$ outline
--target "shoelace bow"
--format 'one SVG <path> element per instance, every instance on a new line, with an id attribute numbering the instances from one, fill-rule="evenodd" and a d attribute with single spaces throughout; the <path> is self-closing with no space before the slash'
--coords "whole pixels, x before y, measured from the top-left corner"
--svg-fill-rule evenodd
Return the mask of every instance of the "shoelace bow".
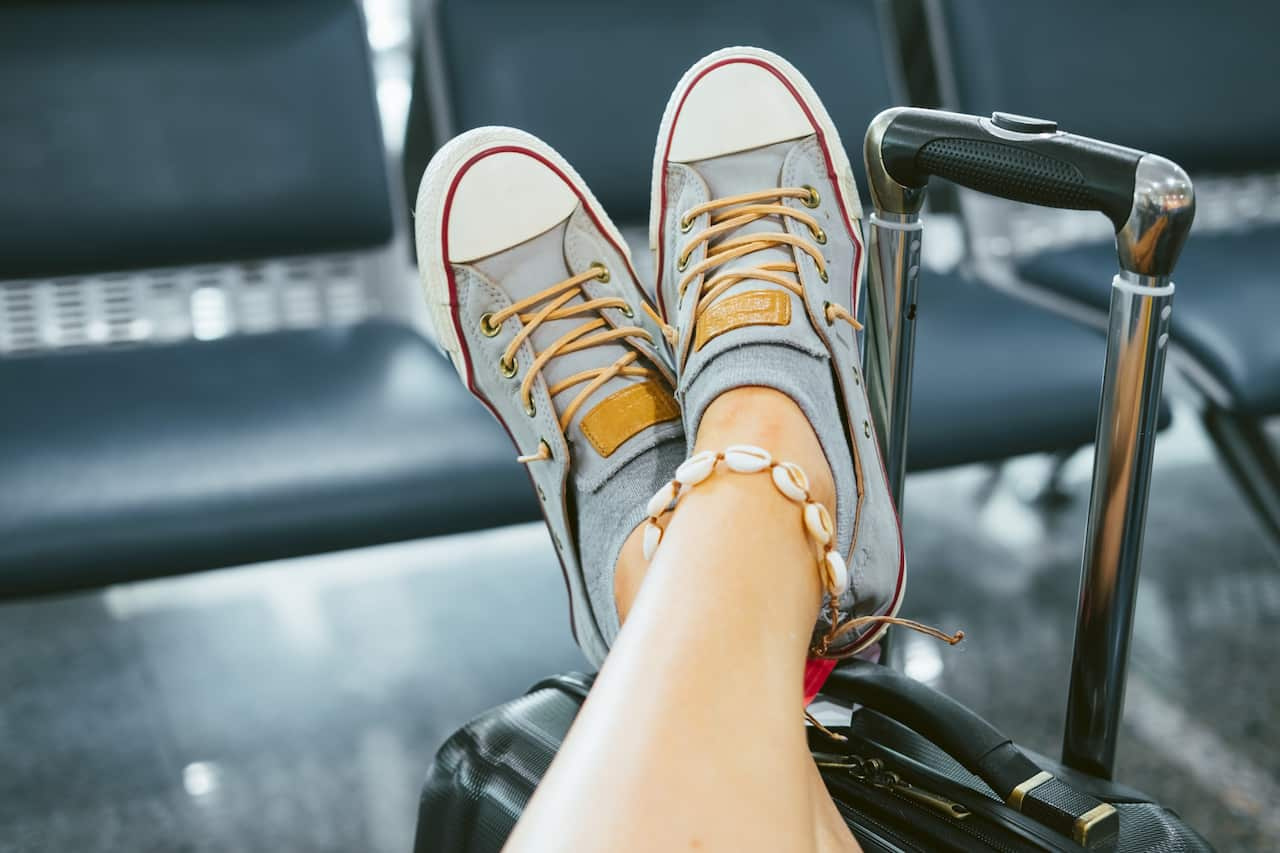
<path id="1" fill-rule="evenodd" d="M 825 655 L 833 642 L 854 629 L 868 625 L 896 625 L 935 638 L 952 646 L 960 642 L 966 637 L 963 631 L 956 631 L 949 634 L 938 629 L 913 620 L 887 615 L 879 615 L 852 617 L 844 622 L 837 624 L 838 614 L 838 603 L 832 601 L 829 605 L 833 628 L 823 640 L 821 648 L 816 651 L 819 656 Z"/>
<path id="2" fill-rule="evenodd" d="M 712 246 L 712 241 L 753 222 L 768 217 L 792 218 L 807 227 L 813 240 L 822 245 L 828 238 L 815 217 L 801 210 L 786 206 L 781 200 L 788 198 L 801 199 L 807 207 L 817 207 L 818 192 L 810 186 L 776 188 L 711 200 L 691 208 L 680 218 L 681 231 L 688 231 L 699 216 L 710 212 L 709 226 L 697 234 L 677 259 L 677 270 L 685 273 L 677 288 L 681 297 L 696 278 L 735 259 L 769 248 L 790 246 L 807 254 L 814 262 L 823 281 L 828 281 L 826 260 L 820 251 L 804 237 L 782 231 L 731 236 Z M 694 312 L 694 323 L 711 304 L 729 288 L 743 280 L 760 280 L 776 284 L 804 299 L 805 291 L 799 279 L 799 267 L 795 261 L 765 263 L 708 276 L 701 284 Z M 824 305 L 825 318 L 829 325 L 841 319 L 857 329 L 863 328 L 849 311 L 837 304 L 827 301 Z M 691 255 L 703 244 L 707 245 L 706 257 L 686 270 Z M 665 327 L 664 331 L 670 339 L 673 333 Z"/>
<path id="3" fill-rule="evenodd" d="M 916 621 L 888 615 L 853 617 L 838 627 L 833 621 L 833 628 L 823 640 L 819 649 L 813 652 L 820 657 L 825 655 L 833 640 L 853 629 L 870 624 L 895 625 L 915 631 L 935 638 L 953 646 L 964 640 L 965 634 L 963 630 L 958 630 L 950 634 Z M 848 738 L 827 728 L 806 709 L 804 715 L 807 721 L 828 737 L 837 741 L 847 741 Z M 838 606 L 832 606 L 838 617 Z"/>
<path id="4" fill-rule="evenodd" d="M 633 313 L 626 300 L 616 295 L 590 299 L 581 286 L 594 278 L 607 283 L 610 274 L 603 264 L 596 263 L 588 270 L 573 276 L 482 318 L 482 332 L 492 336 L 507 319 L 517 317 L 522 325 L 501 356 L 499 366 L 504 376 L 514 376 L 518 367 L 516 356 L 520 347 L 543 322 L 565 319 L 591 314 L 595 316 L 567 332 L 538 353 L 526 371 L 519 388 L 520 398 L 530 417 L 537 412 L 532 399 L 532 385 L 547 363 L 557 357 L 615 341 L 641 336 L 652 343 L 652 335 L 640 326 L 611 327 L 599 312 L 608 308 L 622 309 L 629 318 Z M 559 424 L 562 431 L 567 429 L 574 416 L 594 391 L 616 376 L 657 377 L 657 371 L 633 364 L 641 354 L 632 348 L 610 365 L 582 371 L 565 378 L 547 388 L 549 396 L 554 397 L 571 388 L 586 383 L 560 415 Z M 549 446 L 543 441 L 536 453 L 518 457 L 518 461 L 525 464 L 550 458 Z M 580 295 L 584 301 L 571 305 L 567 304 Z"/>

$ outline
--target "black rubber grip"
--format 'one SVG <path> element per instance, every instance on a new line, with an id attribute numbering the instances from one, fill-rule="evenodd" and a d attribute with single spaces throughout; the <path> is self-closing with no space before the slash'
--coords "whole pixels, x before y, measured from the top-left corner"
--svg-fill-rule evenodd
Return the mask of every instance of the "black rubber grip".
<path id="1" fill-rule="evenodd" d="M 1049 207 L 1102 211 L 1119 231 L 1129 216 L 1134 197 L 1135 171 L 1143 152 L 1063 132 L 1028 134 L 1003 132 L 976 116 L 922 109 L 906 109 L 896 114 L 881 139 L 881 157 L 889 176 L 903 186 L 924 187 L 930 176 L 937 176 L 978 191 L 1018 201 Z"/>
<path id="2" fill-rule="evenodd" d="M 1079 169 L 1070 163 L 1033 151 L 1028 151 L 1006 143 L 958 138 L 945 138 L 929 142 L 920 150 L 917 160 L 920 168 L 933 175 L 967 186 L 981 186 L 987 192 L 1004 197 L 1010 197 L 1045 206 L 1091 209 L 1101 203 L 1091 190 Z"/>

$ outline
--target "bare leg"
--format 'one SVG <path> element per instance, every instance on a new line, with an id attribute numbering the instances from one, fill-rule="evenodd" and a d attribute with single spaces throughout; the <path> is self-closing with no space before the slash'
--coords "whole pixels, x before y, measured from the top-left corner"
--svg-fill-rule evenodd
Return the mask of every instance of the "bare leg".
<path id="1" fill-rule="evenodd" d="M 753 851 L 858 849 L 821 786 L 807 748 L 801 711 L 803 665 L 821 595 L 817 571 L 796 510 L 764 476 L 718 474 L 685 497 L 670 520 L 661 548 L 646 570 L 635 534 L 619 557 L 618 593 L 627 619 L 587 702 L 507 845 L 508 851 L 636 851 L 691 849 Z M 698 449 L 720 449 L 733 443 L 754 443 L 806 469 L 814 498 L 834 508 L 834 487 L 821 448 L 805 417 L 789 398 L 768 389 L 750 388 L 727 392 L 708 408 L 699 429 Z"/>

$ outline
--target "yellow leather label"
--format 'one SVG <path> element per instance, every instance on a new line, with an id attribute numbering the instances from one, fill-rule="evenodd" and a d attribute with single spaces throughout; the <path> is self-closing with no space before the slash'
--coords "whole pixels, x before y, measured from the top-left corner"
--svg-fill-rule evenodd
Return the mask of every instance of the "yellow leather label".
<path id="1" fill-rule="evenodd" d="M 696 323 L 695 349 L 699 350 L 718 335 L 746 326 L 757 325 L 789 325 L 791 317 L 791 303 L 787 293 L 779 291 L 749 291 L 725 298 L 706 310 Z"/>
<path id="2" fill-rule="evenodd" d="M 627 440 L 641 431 L 657 424 L 678 419 L 680 415 L 679 409 L 669 389 L 658 380 L 649 380 L 626 387 L 610 395 L 598 403 L 582 418 L 581 429 L 593 447 L 604 457 L 608 457 Z"/>

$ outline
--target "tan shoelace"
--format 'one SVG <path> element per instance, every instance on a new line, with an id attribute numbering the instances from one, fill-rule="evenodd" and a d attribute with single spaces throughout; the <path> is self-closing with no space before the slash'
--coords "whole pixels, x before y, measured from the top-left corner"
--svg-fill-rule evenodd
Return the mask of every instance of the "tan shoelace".
<path id="1" fill-rule="evenodd" d="M 680 220 L 681 230 L 688 231 L 697 217 L 710 212 L 709 226 L 695 236 L 677 259 L 677 270 L 685 273 L 678 286 L 681 298 L 694 280 L 732 260 L 769 248 L 791 246 L 811 256 L 824 283 L 828 278 L 825 257 L 808 239 L 785 232 L 752 233 L 728 238 L 712 247 L 709 242 L 760 219 L 773 216 L 792 218 L 807 227 L 813 240 L 820 244 L 826 244 L 826 234 L 812 214 L 782 204 L 782 199 L 797 198 L 810 208 L 818 205 L 818 192 L 810 186 L 777 188 L 711 200 L 693 207 Z M 694 326 L 701 315 L 718 297 L 735 284 L 748 279 L 766 281 L 780 286 L 804 299 L 804 289 L 799 280 L 799 265 L 793 261 L 764 263 L 753 267 L 724 272 L 705 278 L 701 285 L 694 311 Z M 827 301 L 824 305 L 825 318 L 829 325 L 840 319 L 861 330 L 861 324 L 842 306 Z M 703 243 L 708 245 L 706 257 L 690 268 L 686 269 L 691 256 Z"/>
<path id="2" fill-rule="evenodd" d="M 540 353 L 536 353 L 521 382 L 519 391 L 526 413 L 532 416 L 537 413 L 532 398 L 533 383 L 545 365 L 557 356 L 573 353 L 590 347 L 640 336 L 652 343 L 652 335 L 639 326 L 612 328 L 599 313 L 602 309 L 622 309 L 629 317 L 632 311 L 624 298 L 613 296 L 590 299 L 581 286 L 594 278 L 607 283 L 610 272 L 599 262 L 589 270 L 566 279 L 481 319 L 482 333 L 492 336 L 507 319 L 518 317 L 522 326 L 504 351 L 499 366 L 504 376 L 514 376 L 518 367 L 516 358 L 519 348 L 543 322 L 565 319 L 591 314 L 595 315 L 555 340 Z M 548 388 L 549 396 L 553 397 L 582 383 L 586 383 L 560 415 L 559 426 L 563 432 L 592 393 L 616 376 L 657 377 L 657 371 L 633 364 L 641 355 L 633 348 L 611 364 L 573 374 Z M 535 454 L 517 457 L 524 464 L 550 458 L 550 448 L 543 441 Z M 580 304 L 567 304 L 580 295 L 584 299 Z"/>
<path id="3" fill-rule="evenodd" d="M 868 625 L 897 625 L 933 637 L 950 645 L 954 645 L 964 640 L 965 634 L 962 630 L 948 634 L 938 629 L 913 620 L 887 615 L 878 615 L 853 617 L 838 625 L 838 603 L 830 601 L 829 606 L 831 614 L 832 627 L 824 638 L 819 648 L 813 651 L 818 657 L 825 656 L 833 642 L 850 631 Z"/>

